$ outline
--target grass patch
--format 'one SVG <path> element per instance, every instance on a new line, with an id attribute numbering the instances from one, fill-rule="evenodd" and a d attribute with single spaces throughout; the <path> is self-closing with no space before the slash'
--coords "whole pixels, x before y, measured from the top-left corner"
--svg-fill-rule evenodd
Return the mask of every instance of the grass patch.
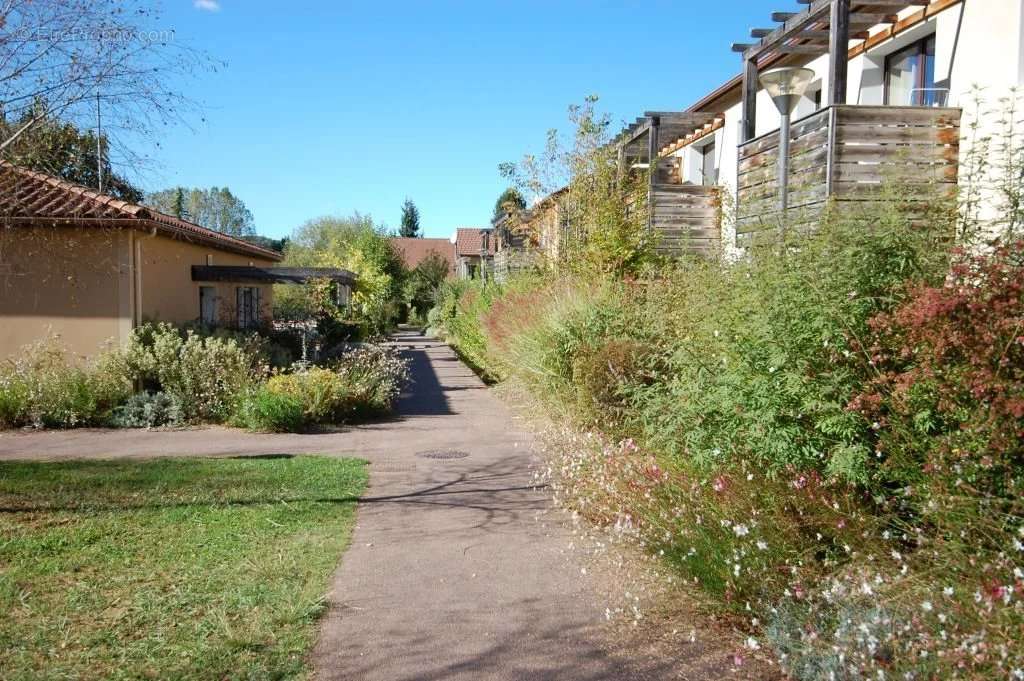
<path id="1" fill-rule="evenodd" d="M 363 461 L 314 457 L 258 457 L 233 459 L 71 462 L 0 462 L 0 613 L 0 679 L 293 679 L 307 676 L 306 655 L 313 641 L 329 577 L 349 539 L 355 516 L 355 502 L 367 479 Z"/>

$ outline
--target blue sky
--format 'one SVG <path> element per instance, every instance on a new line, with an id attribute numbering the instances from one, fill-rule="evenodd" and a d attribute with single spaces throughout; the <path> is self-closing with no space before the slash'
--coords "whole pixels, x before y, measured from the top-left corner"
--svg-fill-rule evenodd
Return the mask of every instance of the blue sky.
<path id="1" fill-rule="evenodd" d="M 396 228 L 405 196 L 416 201 L 427 236 L 449 236 L 456 226 L 486 224 L 503 185 L 497 165 L 541 149 L 547 129 L 567 127 L 566 108 L 591 93 L 601 96 L 600 108 L 620 120 L 631 119 L 646 110 L 682 109 L 739 71 L 739 57 L 728 50 L 730 42 L 743 40 L 750 26 L 767 24 L 771 10 L 786 8 L 776 0 L 722 0 L 716 4 L 692 0 L 507 2 L 437 0 L 426 2 L 215 0 L 164 0 L 162 22 L 175 30 L 176 39 L 227 63 L 225 67 L 184 83 L 190 95 L 202 104 L 205 120 L 167 131 L 143 184 L 148 191 L 176 185 L 229 187 L 252 209 L 259 233 L 281 237 L 308 219 L 327 214 L 363 213 Z"/>

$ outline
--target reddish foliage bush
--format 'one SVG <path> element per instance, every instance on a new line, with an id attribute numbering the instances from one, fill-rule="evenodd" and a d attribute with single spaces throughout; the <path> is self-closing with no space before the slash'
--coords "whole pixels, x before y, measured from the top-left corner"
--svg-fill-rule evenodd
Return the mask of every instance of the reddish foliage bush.
<path id="1" fill-rule="evenodd" d="M 873 375 L 864 391 L 851 401 L 850 408 L 874 422 L 879 433 L 876 452 L 899 481 L 936 473 L 954 475 L 960 484 L 982 485 L 981 491 L 1004 495 L 1010 493 L 1024 461 L 1024 284 L 1024 241 L 1018 241 L 983 256 L 959 254 L 943 287 L 918 286 L 910 291 L 909 299 L 890 314 L 878 315 L 870 321 L 873 337 L 862 349 Z"/>

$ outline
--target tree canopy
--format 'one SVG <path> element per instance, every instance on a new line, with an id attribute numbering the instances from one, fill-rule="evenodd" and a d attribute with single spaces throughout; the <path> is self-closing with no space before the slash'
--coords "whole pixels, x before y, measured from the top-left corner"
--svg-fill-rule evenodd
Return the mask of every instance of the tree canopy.
<path id="1" fill-rule="evenodd" d="M 147 204 L 162 212 L 182 218 L 216 231 L 236 237 L 246 237 L 255 235 L 253 216 L 240 198 L 236 196 L 226 187 L 213 187 L 208 189 L 175 187 L 146 195 Z"/>
<path id="2" fill-rule="evenodd" d="M 174 36 L 173 30 L 159 28 L 161 21 L 159 11 L 138 0 L 7 0 L 0 4 L 0 100 L 3 104 L 2 118 L 9 122 L 17 121 L 0 140 L 0 153 L 39 124 L 51 119 L 69 122 L 84 130 L 94 125 L 99 106 L 109 147 L 117 147 L 119 162 L 131 163 L 133 153 L 116 142 L 122 133 L 131 139 L 149 135 L 165 124 L 179 122 L 197 106 L 181 93 L 182 78 L 195 70 L 213 65 L 201 54 Z"/>
<path id="3" fill-rule="evenodd" d="M 520 191 L 514 187 L 509 187 L 503 191 L 496 201 L 492 218 L 492 222 L 496 222 L 509 214 L 513 214 L 526 208 L 526 202 Z"/>
<path id="4" fill-rule="evenodd" d="M 415 204 L 411 199 L 407 198 L 402 206 L 401 226 L 399 234 L 403 237 L 420 237 L 420 218 L 419 211 Z"/>
<path id="5" fill-rule="evenodd" d="M 449 274 L 450 269 L 449 262 L 436 251 L 432 251 L 414 268 L 409 272 L 405 280 L 403 293 L 404 301 L 414 312 L 419 319 L 425 319 L 427 313 L 434 304 L 437 290 Z"/>
<path id="6" fill-rule="evenodd" d="M 53 175 L 62 179 L 94 189 L 99 187 L 99 164 L 97 160 L 97 139 L 94 131 L 82 131 L 73 124 L 53 117 L 44 117 L 34 122 L 24 133 L 13 139 L 11 144 L 3 151 L 5 159 L 17 165 Z M 132 203 L 140 203 L 144 194 L 130 182 L 112 170 L 108 152 L 109 140 L 104 136 L 99 140 L 102 150 L 103 192 Z M 31 113 L 26 113 L 15 122 L 0 121 L 0 139 L 7 139 L 35 116 Z"/>
<path id="7" fill-rule="evenodd" d="M 348 217 L 327 216 L 309 221 L 295 230 L 286 248 L 284 264 L 288 266 L 344 268 L 357 274 L 357 286 L 352 298 L 353 314 L 373 332 L 384 331 L 396 318 L 404 270 L 402 259 L 393 249 L 383 227 L 376 225 L 370 217 L 356 213 Z M 295 288 L 282 287 L 281 296 L 294 295 Z"/>

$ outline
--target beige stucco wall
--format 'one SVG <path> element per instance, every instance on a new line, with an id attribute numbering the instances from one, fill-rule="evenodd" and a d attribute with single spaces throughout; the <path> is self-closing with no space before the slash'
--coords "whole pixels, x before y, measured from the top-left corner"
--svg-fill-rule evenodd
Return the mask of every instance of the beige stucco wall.
<path id="1" fill-rule="evenodd" d="M 253 286 L 226 282 L 192 282 L 191 269 L 192 265 L 253 266 L 273 266 L 273 261 L 221 251 L 205 246 L 160 236 L 138 235 L 136 249 L 136 259 L 140 263 L 138 289 L 140 317 L 142 321 L 159 320 L 180 324 L 196 320 L 200 317 L 199 286 L 212 286 L 216 288 L 218 300 L 217 311 L 220 322 L 230 325 L 236 321 L 236 290 L 238 286 Z M 272 285 L 260 285 L 261 297 L 261 317 L 270 317 L 272 302 Z"/>
<path id="2" fill-rule="evenodd" d="M 125 340 L 131 328 L 131 277 L 130 252 L 131 234 L 123 230 L 93 229 L 86 230 L 58 227 L 37 229 L 0 227 L 0 359 L 16 354 L 26 345 L 53 335 L 74 354 L 91 355 L 105 344 Z"/>
<path id="3" fill-rule="evenodd" d="M 273 265 L 274 261 L 231 253 L 169 237 L 124 229 L 65 227 L 25 228 L 0 227 L 0 360 L 19 354 L 24 346 L 55 334 L 70 352 L 84 356 L 92 355 L 107 345 L 124 343 L 136 323 L 152 320 L 168 321 L 180 324 L 196 320 L 200 316 L 199 285 L 215 286 L 222 303 L 217 308 L 221 319 L 233 323 L 236 312 L 235 290 L 239 284 L 192 282 L 191 265 Z M 261 316 L 269 317 L 272 303 L 272 286 L 261 286 Z"/>

